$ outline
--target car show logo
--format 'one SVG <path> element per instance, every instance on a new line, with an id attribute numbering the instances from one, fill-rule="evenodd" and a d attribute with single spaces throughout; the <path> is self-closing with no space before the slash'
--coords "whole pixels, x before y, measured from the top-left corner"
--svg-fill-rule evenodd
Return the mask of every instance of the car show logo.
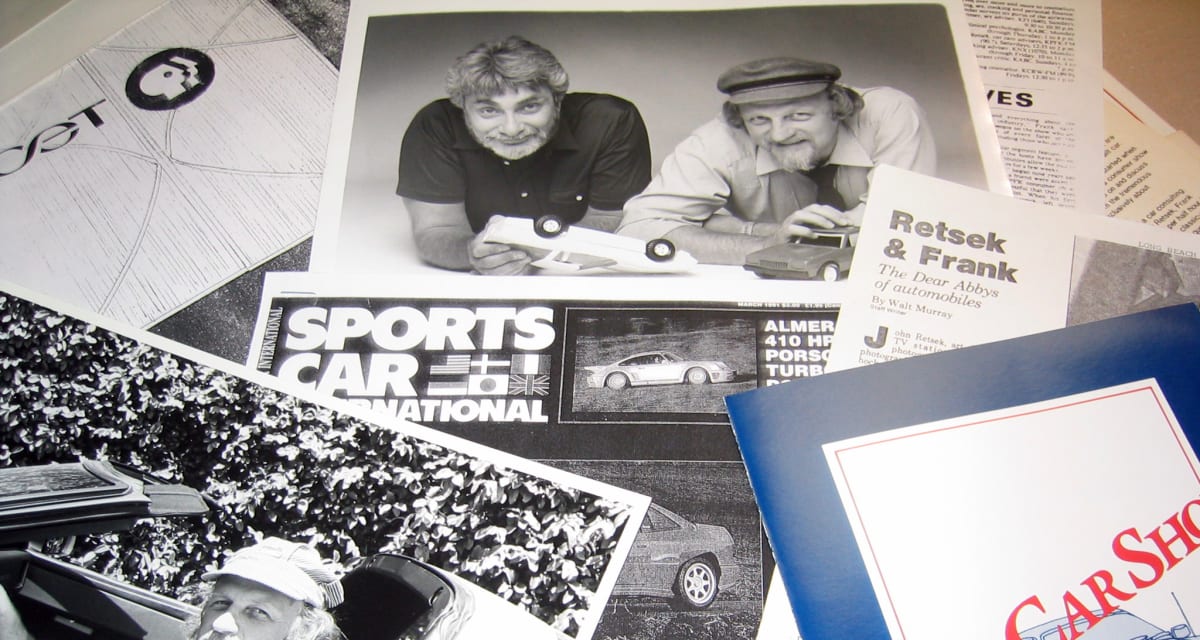
<path id="1" fill-rule="evenodd" d="M 154 54 L 140 62 L 132 71 L 126 80 L 125 91 L 131 103 L 142 110 L 159 111 L 176 109 L 194 100 L 206 91 L 213 81 L 215 70 L 212 59 L 203 52 L 188 48 L 172 48 Z"/>

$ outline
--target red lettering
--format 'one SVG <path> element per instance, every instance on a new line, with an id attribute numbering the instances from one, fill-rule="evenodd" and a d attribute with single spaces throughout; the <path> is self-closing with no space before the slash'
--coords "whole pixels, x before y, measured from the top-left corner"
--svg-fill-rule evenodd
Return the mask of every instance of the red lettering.
<path id="1" fill-rule="evenodd" d="M 1180 516 L 1178 512 L 1169 518 L 1157 529 L 1147 534 L 1147 538 L 1155 542 L 1161 555 L 1167 562 L 1167 568 L 1172 570 L 1183 558 L 1175 556 L 1169 546 L 1173 543 L 1179 541 L 1183 542 L 1186 550 L 1182 557 L 1187 556 L 1199 547 L 1200 543 L 1190 537 L 1180 522 Z M 1163 540 L 1162 531 L 1165 526 L 1170 526 L 1176 534 L 1168 539 Z"/>
<path id="2" fill-rule="evenodd" d="M 1082 635 L 1083 631 L 1099 623 L 1101 619 L 1095 615 L 1075 597 L 1070 591 L 1063 594 L 1064 609 L 1067 614 L 1066 619 L 1072 634 L 1067 638 L 1062 626 L 1058 627 L 1060 640 L 1074 640 Z M 1088 624 L 1084 626 L 1083 630 L 1077 630 L 1075 622 L 1080 619 L 1086 620 Z"/>
<path id="3" fill-rule="evenodd" d="M 1145 589 L 1157 583 L 1164 575 L 1166 568 L 1165 563 L 1156 555 L 1150 552 L 1130 548 L 1124 545 L 1123 538 L 1128 537 L 1134 538 L 1138 543 L 1143 540 L 1134 527 L 1120 533 L 1114 538 L 1113 545 L 1114 554 L 1120 559 L 1135 564 L 1142 564 L 1150 568 L 1153 574 L 1150 578 L 1141 578 L 1132 571 L 1127 572 L 1136 589 Z"/>
<path id="4" fill-rule="evenodd" d="M 1121 601 L 1126 601 L 1132 598 L 1135 594 L 1123 592 L 1113 586 L 1113 575 L 1104 569 L 1096 572 L 1083 581 L 1081 585 L 1088 587 L 1101 607 L 1101 617 L 1107 616 L 1117 609 L 1117 606 L 1109 602 L 1109 596 Z"/>
<path id="5" fill-rule="evenodd" d="M 1187 532 L 1195 537 L 1200 538 L 1200 526 L 1193 517 L 1190 510 L 1194 506 L 1200 508 L 1200 500 L 1192 500 L 1181 509 L 1182 523 Z"/>
<path id="6" fill-rule="evenodd" d="M 1038 597 L 1034 595 L 1021 602 L 1010 614 L 1006 623 L 1005 640 L 1022 640 L 1020 634 L 1020 630 L 1017 625 L 1017 617 L 1021 610 L 1030 606 L 1034 607 L 1040 612 L 1045 613 L 1045 609 Z"/>

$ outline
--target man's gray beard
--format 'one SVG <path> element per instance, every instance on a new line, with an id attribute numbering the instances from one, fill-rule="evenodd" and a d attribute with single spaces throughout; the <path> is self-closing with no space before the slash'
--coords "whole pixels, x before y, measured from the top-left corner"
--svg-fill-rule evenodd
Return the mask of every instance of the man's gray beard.
<path id="1" fill-rule="evenodd" d="M 499 157 L 509 160 L 518 160 L 533 154 L 548 142 L 556 132 L 559 124 L 559 114 L 557 111 L 554 119 L 547 128 L 539 129 L 537 135 L 517 145 L 506 145 L 481 135 L 468 121 L 467 128 L 474 140 Z"/>
<path id="2" fill-rule="evenodd" d="M 766 148 L 783 170 L 790 172 L 808 172 L 823 165 L 827 159 L 817 158 L 812 145 L 781 145 L 773 144 Z"/>

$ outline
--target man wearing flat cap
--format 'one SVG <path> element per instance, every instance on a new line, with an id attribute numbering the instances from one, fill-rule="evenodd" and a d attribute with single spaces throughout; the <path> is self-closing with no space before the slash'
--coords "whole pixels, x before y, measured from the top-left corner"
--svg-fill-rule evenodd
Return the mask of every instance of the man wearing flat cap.
<path id="1" fill-rule="evenodd" d="M 220 569 L 203 575 L 202 579 L 213 584 L 197 618 L 192 621 L 186 637 L 192 640 L 332 640 L 342 637 L 329 610 L 343 600 L 339 576 L 325 564 L 315 549 L 307 545 L 271 537 L 232 554 Z"/>
<path id="2" fill-rule="evenodd" d="M 911 97 L 889 86 L 855 90 L 838 82 L 842 71 L 832 64 L 788 57 L 754 60 L 734 67 L 719 76 L 717 88 L 728 96 L 720 116 L 694 130 L 666 159 L 646 190 L 627 201 L 619 233 L 643 239 L 666 238 L 704 263 L 741 265 L 748 253 L 798 237 L 812 237 L 812 229 L 860 224 L 873 167 L 888 164 L 930 175 L 936 170 L 936 149 L 922 109 Z"/>

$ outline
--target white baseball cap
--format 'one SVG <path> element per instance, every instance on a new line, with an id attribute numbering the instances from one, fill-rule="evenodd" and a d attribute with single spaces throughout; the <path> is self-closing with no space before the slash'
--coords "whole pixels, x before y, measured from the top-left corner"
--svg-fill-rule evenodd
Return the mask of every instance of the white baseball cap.
<path id="1" fill-rule="evenodd" d="M 328 609 L 340 604 L 344 597 L 338 574 L 322 560 L 318 552 L 312 547 L 306 544 L 292 542 L 276 537 L 269 537 L 256 544 L 242 549 L 231 555 L 220 569 L 202 575 L 202 580 L 213 581 L 222 576 L 236 576 L 261 584 L 296 600 L 302 601 L 316 607 Z"/>

